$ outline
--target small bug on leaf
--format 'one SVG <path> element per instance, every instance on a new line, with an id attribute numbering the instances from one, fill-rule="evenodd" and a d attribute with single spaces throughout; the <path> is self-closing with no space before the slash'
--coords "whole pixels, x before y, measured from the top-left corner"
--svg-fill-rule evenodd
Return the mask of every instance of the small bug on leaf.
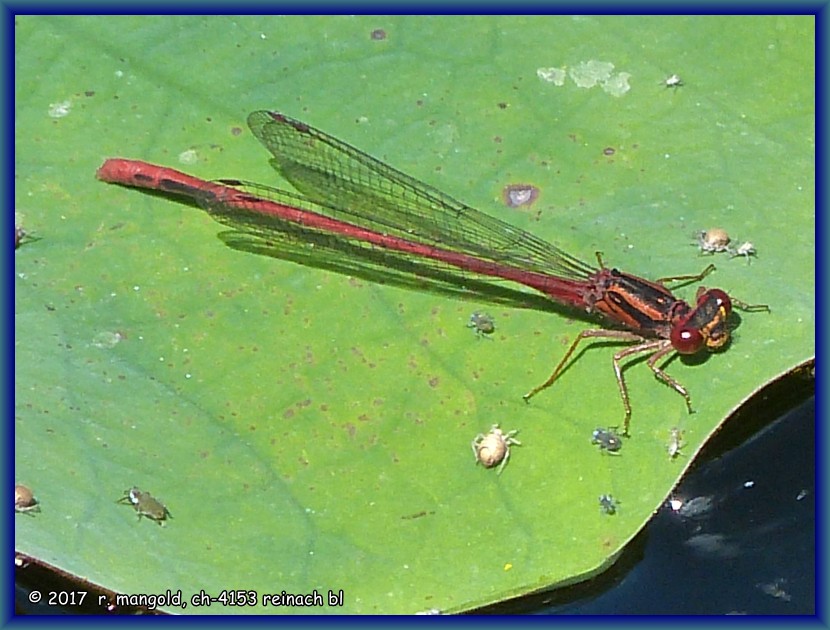
<path id="1" fill-rule="evenodd" d="M 712 228 L 708 230 L 702 230 L 696 233 L 697 244 L 700 249 L 701 253 L 707 253 L 712 254 L 720 252 L 726 252 L 730 251 L 729 246 L 731 239 L 728 233 L 723 228 Z"/>
<path id="2" fill-rule="evenodd" d="M 601 512 L 608 515 L 615 515 L 619 504 L 619 501 L 613 498 L 612 495 L 604 494 L 599 497 L 599 503 Z"/>
<path id="3" fill-rule="evenodd" d="M 670 436 L 667 448 L 670 459 L 674 459 L 679 455 L 682 448 L 682 441 L 683 431 L 674 426 L 670 431 Z"/>
<path id="4" fill-rule="evenodd" d="M 593 431 L 592 438 L 592 444 L 598 444 L 601 451 L 617 455 L 622 446 L 622 438 L 612 429 L 606 429 L 598 428 Z"/>
<path id="5" fill-rule="evenodd" d="M 749 257 L 757 255 L 757 251 L 755 248 L 753 243 L 748 240 L 737 247 L 729 250 L 730 258 L 741 256 L 746 257 L 748 265 L 751 262 Z"/>
<path id="6" fill-rule="evenodd" d="M 15 512 L 22 513 L 31 513 L 40 511 L 39 503 L 33 494 L 32 490 L 26 486 L 21 484 L 15 484 Z"/>
<path id="7" fill-rule="evenodd" d="M 675 88 L 675 89 L 684 85 L 684 83 L 680 76 L 676 74 L 673 74 L 662 81 L 667 88 Z"/>
<path id="8" fill-rule="evenodd" d="M 116 502 L 121 503 L 130 503 L 138 514 L 138 521 L 143 516 L 156 522 L 161 526 L 163 521 L 172 516 L 166 506 L 156 499 L 148 492 L 143 492 L 138 487 L 134 487 L 128 490 L 125 490 L 124 495 Z"/>
<path id="9" fill-rule="evenodd" d="M 494 424 L 488 434 L 478 434 L 471 444 L 477 462 L 489 469 L 499 464 L 498 473 L 500 475 L 510 456 L 510 446 L 522 444 L 514 438 L 519 430 L 514 430 L 507 433 L 502 432 L 498 424 Z"/>
<path id="10" fill-rule="evenodd" d="M 493 317 L 486 313 L 475 311 L 470 317 L 467 327 L 475 329 L 476 335 L 480 338 L 488 338 L 487 335 L 491 335 L 495 330 L 495 322 Z"/>

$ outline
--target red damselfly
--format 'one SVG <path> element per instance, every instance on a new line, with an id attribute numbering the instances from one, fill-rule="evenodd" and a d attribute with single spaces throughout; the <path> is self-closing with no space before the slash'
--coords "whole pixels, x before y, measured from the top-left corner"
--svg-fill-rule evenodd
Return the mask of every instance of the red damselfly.
<path id="1" fill-rule="evenodd" d="M 300 192 L 294 193 L 232 179 L 205 181 L 169 168 L 134 160 L 116 158 L 106 160 L 96 174 L 103 181 L 193 198 L 218 221 L 268 241 L 277 233 L 300 229 L 440 263 L 469 273 L 516 282 L 539 291 L 557 303 L 598 316 L 619 329 L 594 329 L 581 331 L 547 381 L 524 395 L 525 401 L 552 384 L 559 376 L 581 340 L 591 338 L 634 344 L 614 354 L 613 367 L 625 410 L 624 431 L 627 435 L 632 410 L 620 362 L 635 355 L 651 354 L 647 362 L 656 377 L 683 396 L 690 414 L 692 410 L 689 392 L 656 364 L 673 352 L 687 355 L 724 348 L 730 339 L 729 318 L 733 305 L 746 310 L 770 310 L 764 305 L 751 306 L 732 299 L 723 290 L 699 288 L 694 306 L 675 297 L 662 283 L 672 280 L 698 281 L 715 269 L 711 264 L 700 274 L 649 281 L 605 266 L 598 252 L 598 268 L 584 262 L 530 233 L 478 211 L 323 132 L 280 113 L 259 110 L 248 117 L 249 128 L 272 155 L 272 166 Z"/>

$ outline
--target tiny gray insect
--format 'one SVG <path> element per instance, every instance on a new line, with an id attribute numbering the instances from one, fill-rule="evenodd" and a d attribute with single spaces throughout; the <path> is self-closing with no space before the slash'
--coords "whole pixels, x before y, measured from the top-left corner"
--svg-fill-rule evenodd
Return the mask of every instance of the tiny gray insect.
<path id="1" fill-rule="evenodd" d="M 487 313 L 476 311 L 470 317 L 467 327 L 475 329 L 476 334 L 480 338 L 487 338 L 486 335 L 491 335 L 495 330 L 495 321 L 493 317 Z"/>
<path id="2" fill-rule="evenodd" d="M 156 522 L 161 526 L 163 521 L 172 516 L 166 506 L 154 497 L 148 492 L 144 492 L 135 486 L 130 489 L 125 491 L 124 495 L 116 502 L 121 503 L 130 503 L 138 515 L 138 521 L 143 516 Z"/>
<path id="3" fill-rule="evenodd" d="M 608 515 L 615 515 L 619 504 L 619 501 L 613 498 L 612 495 L 604 494 L 599 497 L 599 503 L 601 512 Z"/>
<path id="4" fill-rule="evenodd" d="M 622 438 L 612 429 L 596 428 L 592 434 L 592 444 L 599 444 L 600 450 L 617 455 L 622 446 Z"/>

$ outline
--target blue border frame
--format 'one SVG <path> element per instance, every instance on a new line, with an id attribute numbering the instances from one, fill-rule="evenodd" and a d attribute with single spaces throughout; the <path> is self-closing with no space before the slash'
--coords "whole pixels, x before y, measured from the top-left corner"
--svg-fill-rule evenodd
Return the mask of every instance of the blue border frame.
<path id="1" fill-rule="evenodd" d="M 432 8 L 441 13 L 456 14 L 475 12 L 499 14 L 552 13 L 558 14 L 573 13 L 711 14 L 715 13 L 816 15 L 816 167 L 820 175 L 824 170 L 827 141 L 825 124 L 826 52 L 825 38 L 828 32 L 828 4 L 823 2 L 802 2 L 790 4 L 760 4 L 756 2 L 735 2 L 728 4 L 713 2 L 686 3 L 668 7 L 644 3 L 623 3 L 591 2 L 575 4 L 558 4 L 525 2 L 510 6 L 457 1 L 451 5 L 436 1 L 388 6 L 367 3 L 358 5 L 349 2 L 272 4 L 249 2 L 233 5 L 207 5 L 195 2 L 170 3 L 148 0 L 146 2 L 123 4 L 116 7 L 111 4 L 42 2 L 11 2 L 0 4 L 4 47 L 3 82 L 5 89 L 2 136 L 6 168 L 2 168 L 2 187 L 8 220 L 14 221 L 14 128 L 15 94 L 14 71 L 15 45 L 14 19 L 17 14 L 176 14 L 201 13 L 207 9 L 216 14 L 302 13 L 430 13 Z M 14 248 L 8 248 L 4 261 L 4 281 L 3 312 L 10 315 L 6 324 L 7 350 L 4 376 L 7 426 L 13 426 L 14 410 L 14 298 L 13 292 Z M 824 455 L 828 450 L 827 433 L 824 426 L 826 381 L 821 371 L 817 397 L 819 422 L 815 425 L 818 440 L 816 492 L 818 533 L 826 533 L 826 490 L 827 466 Z M 825 311 L 827 254 L 826 189 L 824 180 L 819 176 L 816 180 L 816 243 L 817 310 Z M 824 537 L 819 535 L 816 541 L 816 616 L 798 619 L 787 618 L 787 623 L 800 622 L 827 626 L 826 583 L 827 550 Z M 14 478 L 14 443 L 6 440 L 3 475 L 9 489 Z M 2 531 L 6 550 L 14 549 L 14 533 L 8 515 Z M 3 592 L 10 594 L 14 584 L 14 566 L 7 554 L 5 563 L 8 586 L 3 584 Z M 815 336 L 822 355 L 826 342 L 820 317 Z M 15 615 L 9 601 L 5 600 L 0 619 L 5 622 Z M 779 624 L 779 620 L 751 617 L 752 624 Z M 672 618 L 670 623 L 712 623 L 692 619 Z M 665 623 L 664 618 L 646 619 L 637 617 L 636 623 Z M 562 624 L 561 618 L 536 618 L 537 622 Z M 273 619 L 265 617 L 258 622 L 273 623 Z M 327 622 L 314 618 L 314 624 Z M 420 618 L 401 618 L 414 622 Z M 587 618 L 585 622 L 592 623 L 597 619 Z M 73 623 L 90 621 L 73 619 Z M 200 617 L 199 623 L 209 622 Z M 280 624 L 290 623 L 282 618 Z"/>

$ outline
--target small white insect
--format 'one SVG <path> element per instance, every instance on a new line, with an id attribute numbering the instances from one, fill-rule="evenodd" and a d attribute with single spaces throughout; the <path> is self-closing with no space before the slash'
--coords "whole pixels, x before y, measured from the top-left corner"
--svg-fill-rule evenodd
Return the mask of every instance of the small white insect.
<path id="1" fill-rule="evenodd" d="M 684 83 L 680 76 L 676 74 L 673 74 L 662 81 L 667 88 L 675 88 L 675 89 L 684 85 Z"/>
<path id="2" fill-rule="evenodd" d="M 787 602 L 791 601 L 792 597 L 783 587 L 788 581 L 784 578 L 780 578 L 770 583 L 757 583 L 756 587 L 766 594 Z"/>
<path id="3" fill-rule="evenodd" d="M 746 241 L 740 245 L 736 248 L 728 250 L 730 254 L 730 259 L 739 256 L 743 256 L 747 259 L 747 263 L 750 264 L 750 257 L 757 255 L 757 251 L 754 246 L 752 242 Z"/>
<path id="4" fill-rule="evenodd" d="M 667 449 L 670 459 L 675 459 L 681 452 L 683 445 L 682 441 L 683 431 L 674 426 L 670 431 L 670 437 L 667 445 Z"/>
<path id="5" fill-rule="evenodd" d="M 731 239 L 727 232 L 721 228 L 712 228 L 708 230 L 702 230 L 696 233 L 697 244 L 701 252 L 712 254 L 720 252 L 726 252 L 730 251 L 729 246 Z"/>
<path id="6" fill-rule="evenodd" d="M 498 424 L 494 424 L 488 434 L 478 434 L 471 444 L 477 463 L 481 463 L 484 467 L 489 468 L 500 465 L 496 474 L 500 474 L 507 463 L 510 455 L 510 446 L 522 444 L 514 437 L 519 431 L 515 430 L 505 433 L 500 429 Z"/>
<path id="7" fill-rule="evenodd" d="M 503 191 L 503 200 L 508 207 L 513 208 L 532 205 L 539 196 L 539 189 L 533 185 L 525 184 L 512 184 L 505 187 Z"/>

